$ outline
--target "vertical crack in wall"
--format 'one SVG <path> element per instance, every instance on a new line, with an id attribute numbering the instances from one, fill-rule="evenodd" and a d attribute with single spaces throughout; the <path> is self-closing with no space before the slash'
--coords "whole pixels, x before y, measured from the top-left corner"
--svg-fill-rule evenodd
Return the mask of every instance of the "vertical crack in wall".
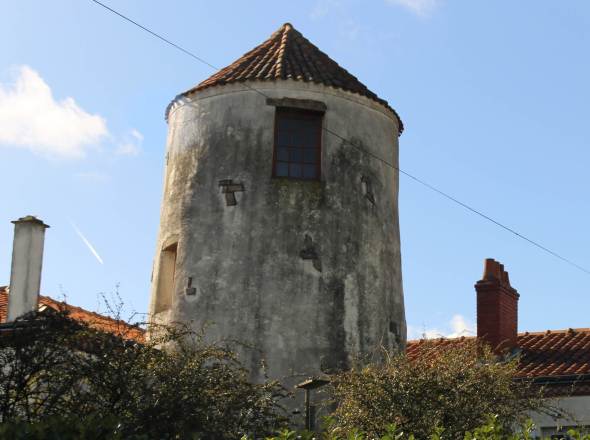
<path id="1" fill-rule="evenodd" d="M 363 190 L 365 198 L 367 198 L 371 204 L 375 205 L 376 202 L 373 190 L 373 187 L 371 179 L 368 176 L 364 175 L 361 178 L 361 182 L 363 186 Z"/>
<path id="2" fill-rule="evenodd" d="M 320 359 L 320 369 L 325 373 L 330 374 L 348 369 L 348 359 L 346 347 L 346 335 L 344 327 L 345 303 L 345 297 L 344 299 L 345 289 L 344 282 L 340 279 L 331 277 L 326 285 L 321 285 L 325 288 L 322 293 L 328 297 L 330 301 L 329 324 L 328 334 L 330 350 L 329 355 L 325 356 Z"/>

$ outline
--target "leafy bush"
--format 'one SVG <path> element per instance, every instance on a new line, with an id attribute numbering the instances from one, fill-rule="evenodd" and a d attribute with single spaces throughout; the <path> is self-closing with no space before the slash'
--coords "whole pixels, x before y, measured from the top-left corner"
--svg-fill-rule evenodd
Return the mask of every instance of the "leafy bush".
<path id="1" fill-rule="evenodd" d="M 419 439 L 442 440 L 453 440 L 457 439 L 468 440 L 534 440 L 532 435 L 534 427 L 530 420 L 525 421 L 515 432 L 507 432 L 505 428 L 506 422 L 501 420 L 496 416 L 487 416 L 486 423 L 471 430 L 461 433 L 448 432 L 441 428 L 434 428 L 430 434 L 424 437 L 418 436 L 403 430 L 396 425 L 388 425 L 382 429 L 382 435 L 374 436 L 355 429 L 345 434 L 338 434 L 328 428 L 323 434 L 318 435 L 308 432 L 298 433 L 294 431 L 284 430 L 276 436 L 267 438 L 266 440 L 311 440 L 315 439 L 320 440 L 412 440 Z M 590 435 L 583 435 L 574 430 L 570 430 L 564 437 L 553 437 L 553 439 L 574 440 L 590 440 Z M 242 440 L 249 440 L 245 436 Z"/>
<path id="2" fill-rule="evenodd" d="M 254 385 L 248 379 L 250 375 L 227 346 L 203 344 L 202 336 L 185 327 L 162 327 L 150 341 L 141 343 L 127 337 L 124 326 L 109 334 L 68 318 L 67 313 L 44 311 L 0 327 L 0 439 L 79 439 L 216 439 L 263 438 L 286 426 L 288 421 L 279 403 L 286 393 L 276 380 Z M 540 391 L 524 381 L 514 381 L 518 360 L 501 362 L 484 346 L 465 340 L 463 344 L 440 346 L 425 342 L 415 358 L 386 353 L 384 362 L 377 364 L 356 363 L 351 370 L 333 374 L 329 391 L 336 405 L 329 425 L 321 438 L 328 440 L 402 439 L 527 440 L 531 429 L 511 435 L 511 428 L 518 425 L 528 411 L 544 409 Z M 272 439 L 312 439 L 315 434 L 287 431 Z M 496 418 L 486 423 L 489 414 L 496 414 Z"/>
<path id="3" fill-rule="evenodd" d="M 4 325 L 0 339 L 0 438 L 126 438 L 168 439 L 173 438 L 233 439 L 249 434 L 261 436 L 274 432 L 286 423 L 279 400 L 286 393 L 277 382 L 271 381 L 261 384 L 253 384 L 248 380 L 249 372 L 243 368 L 232 351 L 225 346 L 204 344 L 200 335 L 185 327 L 168 327 L 160 329 L 157 338 L 141 343 L 97 330 L 69 318 L 65 312 L 45 312 L 27 316 L 10 325 Z"/>
<path id="4" fill-rule="evenodd" d="M 20 420 L 12 420 L 0 424 L 0 440 L 78 440 L 82 439 L 87 440 L 123 440 L 124 438 L 121 433 L 117 433 L 117 421 L 106 417 L 90 417 L 83 420 L 79 418 L 65 420 L 61 417 L 53 416 L 34 422 L 27 422 Z M 127 436 L 124 440 L 148 440 L 148 436 Z"/>
<path id="5" fill-rule="evenodd" d="M 412 432 L 419 438 L 428 438 L 436 428 L 443 428 L 448 438 L 462 438 L 464 432 L 475 429 L 485 423 L 488 414 L 497 414 L 505 433 L 525 417 L 528 411 L 541 409 L 543 405 L 540 392 L 527 382 L 514 380 L 517 366 L 517 359 L 501 363 L 488 348 L 470 340 L 465 340 L 460 344 L 451 344 L 443 346 L 424 341 L 416 358 L 410 359 L 402 354 L 387 354 L 383 363 L 363 365 L 359 363 L 350 370 L 332 376 L 332 391 L 338 405 L 334 413 L 333 433 L 345 436 L 360 430 L 373 438 L 384 434 L 384 427 L 393 423 L 404 432 Z"/>

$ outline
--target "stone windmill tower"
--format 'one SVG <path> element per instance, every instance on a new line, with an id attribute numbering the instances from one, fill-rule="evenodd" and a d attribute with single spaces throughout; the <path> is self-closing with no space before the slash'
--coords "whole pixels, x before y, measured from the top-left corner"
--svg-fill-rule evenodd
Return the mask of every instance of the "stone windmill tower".
<path id="1" fill-rule="evenodd" d="M 353 356 L 374 354 L 382 346 L 399 349 L 405 345 L 406 332 L 402 286 L 398 213 L 398 173 L 372 155 L 398 166 L 398 137 L 404 126 L 392 108 L 288 24 L 282 25 L 269 39 L 194 88 L 178 96 L 167 109 L 169 128 L 161 219 L 154 267 L 151 303 L 152 319 L 160 322 L 191 321 L 197 329 L 208 323 L 206 335 L 210 340 L 235 339 L 250 343 L 257 349 L 243 349 L 242 358 L 257 376 L 263 358 L 270 376 L 283 379 L 287 385 L 323 371 L 347 367 Z"/>

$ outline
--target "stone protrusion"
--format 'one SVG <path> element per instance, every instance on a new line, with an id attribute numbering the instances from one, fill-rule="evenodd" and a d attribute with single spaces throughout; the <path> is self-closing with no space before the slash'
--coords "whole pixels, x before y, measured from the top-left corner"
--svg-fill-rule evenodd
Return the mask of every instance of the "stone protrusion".
<path id="1" fill-rule="evenodd" d="M 307 233 L 304 239 L 304 248 L 300 252 L 300 257 L 304 260 L 311 260 L 314 267 L 317 271 L 321 272 L 322 270 L 321 260 L 319 254 L 311 237 Z"/>
<path id="2" fill-rule="evenodd" d="M 237 192 L 241 192 L 245 191 L 244 185 L 241 183 L 234 183 L 232 179 L 225 179 L 219 181 L 219 186 L 221 187 L 221 191 L 225 196 L 226 206 L 233 206 L 237 205 L 237 200 L 235 194 Z"/>
<path id="3" fill-rule="evenodd" d="M 192 286 L 192 281 L 193 281 L 192 277 L 188 277 L 187 286 L 185 290 L 185 294 L 189 296 L 193 296 L 196 295 L 196 288 Z"/>

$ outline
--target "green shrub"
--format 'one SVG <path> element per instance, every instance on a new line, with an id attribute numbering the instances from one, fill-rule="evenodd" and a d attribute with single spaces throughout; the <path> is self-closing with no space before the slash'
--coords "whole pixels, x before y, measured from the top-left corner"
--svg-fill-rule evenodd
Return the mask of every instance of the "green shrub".
<path id="1" fill-rule="evenodd" d="M 439 345 L 425 341 L 421 346 L 418 355 L 411 359 L 402 354 L 386 354 L 383 363 L 357 364 L 350 370 L 332 376 L 332 392 L 338 406 L 333 415 L 334 421 L 331 431 L 345 437 L 358 429 L 376 438 L 384 434 L 383 428 L 393 423 L 404 432 L 413 432 L 418 439 L 428 438 L 438 427 L 443 428 L 448 438 L 461 438 L 465 431 L 473 430 L 484 424 L 489 414 L 497 414 L 501 428 L 507 432 L 525 418 L 528 411 L 542 409 L 543 403 L 539 389 L 534 388 L 527 382 L 514 380 L 517 367 L 517 359 L 501 363 L 488 348 L 466 339 L 460 344 Z"/>
<path id="2" fill-rule="evenodd" d="M 506 423 L 495 416 L 488 416 L 485 424 L 468 431 L 460 433 L 454 432 L 448 432 L 441 428 L 435 428 L 427 435 L 423 437 L 405 431 L 396 425 L 389 425 L 380 429 L 381 435 L 376 436 L 353 429 L 346 433 L 336 433 L 329 428 L 323 433 L 318 435 L 306 432 L 300 433 L 293 431 L 285 430 L 273 437 L 269 437 L 265 440 L 310 440 L 314 439 L 321 440 L 413 440 L 417 439 L 442 440 L 453 440 L 457 439 L 468 440 L 533 440 L 532 434 L 534 427 L 530 420 L 524 421 L 520 428 L 508 433 L 505 428 Z M 583 435 L 573 429 L 567 433 L 568 439 L 579 440 L 590 440 L 590 435 Z M 245 436 L 242 440 L 249 440 Z"/>
<path id="3" fill-rule="evenodd" d="M 36 438 L 175 439 L 179 438 L 238 439 L 245 434 L 261 436 L 275 432 L 286 423 L 279 401 L 286 393 L 276 380 L 254 385 L 249 380 L 249 372 L 240 364 L 235 355 L 227 346 L 203 344 L 201 336 L 184 327 L 168 327 L 160 329 L 157 337 L 146 343 L 140 343 L 97 330 L 70 319 L 66 313 L 45 313 L 29 316 L 4 329 L 0 342 L 0 438 Z"/>

